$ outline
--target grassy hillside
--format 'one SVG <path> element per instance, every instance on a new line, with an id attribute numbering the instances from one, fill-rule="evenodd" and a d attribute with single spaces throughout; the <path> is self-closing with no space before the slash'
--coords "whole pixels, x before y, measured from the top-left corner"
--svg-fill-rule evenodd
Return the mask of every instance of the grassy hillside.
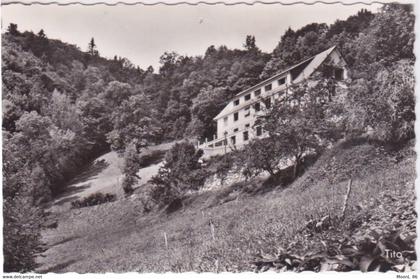
<path id="1" fill-rule="evenodd" d="M 295 153 L 274 155 L 274 159 L 295 156 L 295 171 L 299 171 L 301 154 L 319 148 L 317 134 L 322 133 L 328 138 L 354 137 L 369 132 L 372 138 L 395 146 L 414 137 L 414 14 L 412 5 L 386 4 L 374 14 L 366 10 L 332 24 L 311 23 L 296 30 L 286 29 L 272 53 L 261 52 L 253 35 L 246 35 L 244 47 L 239 49 L 210 45 L 202 55 L 190 56 L 168 51 L 161 55 L 159 69 L 141 69 L 122 56 L 107 59 L 100 56 L 102 46 L 95 46 L 93 37 L 86 52 L 64 41 L 48 39 L 50 30 L 20 31 L 17 24 L 11 23 L 2 35 L 3 166 L 4 268 L 6 272 L 32 272 L 36 267 L 34 259 L 40 249 L 40 232 L 43 227 L 55 225 L 44 220 L 44 206 L 64 191 L 63 187 L 73 178 L 80 179 L 83 167 L 101 154 L 113 150 L 124 154 L 121 187 L 125 194 L 131 194 L 138 183 L 138 169 L 143 168 L 140 184 L 158 171 L 158 160 L 146 170 L 142 164 L 155 160 L 159 154 L 143 157 L 144 147 L 174 140 L 211 138 L 215 133 L 216 125 L 213 119 L 236 94 L 281 71 L 336 44 L 348 63 L 352 80 L 348 87 L 349 94 L 339 102 L 330 102 L 327 109 L 318 110 L 317 93 L 334 97 L 336 89 L 331 85 L 332 71 L 325 69 L 321 82 L 325 84 L 307 92 L 304 85 L 293 98 L 300 104 L 300 96 L 313 96 L 312 109 L 304 108 L 282 117 L 271 117 L 271 125 L 264 124 L 263 129 L 274 135 L 285 118 L 295 122 L 278 131 L 291 131 L 286 136 L 279 134 L 274 149 Z M 123 199 L 111 204 L 63 213 L 58 229 L 46 232 L 45 237 L 53 245 L 46 259 L 59 270 L 76 268 L 80 270 L 99 271 L 113 266 L 121 270 L 214 270 L 216 259 L 219 271 L 236 266 L 252 268 L 249 261 L 260 250 L 272 243 L 283 246 L 307 220 L 314 222 L 328 212 L 334 213 L 340 206 L 347 179 L 351 176 L 354 180 L 354 195 L 367 205 L 366 196 L 388 186 L 371 178 L 381 171 L 397 174 L 395 162 L 381 159 L 371 162 L 366 154 L 390 157 L 377 148 L 361 145 L 360 150 L 342 151 L 355 160 L 344 157 L 339 163 L 326 156 L 312 170 L 284 192 L 280 188 L 270 192 L 261 181 L 242 182 L 222 191 L 187 197 L 190 205 L 170 216 L 151 213 L 143 217 L 140 196 L 132 200 Z M 163 167 L 152 192 L 140 193 L 161 203 L 172 202 L 172 194 L 182 198 L 185 192 L 196 190 L 209 173 L 199 164 L 193 145 L 180 145 L 170 152 L 173 163 Z M 113 188 L 118 182 L 119 169 L 99 164 L 93 172 L 103 171 L 100 179 L 80 180 L 85 184 L 72 183 L 79 197 L 91 191 L 121 192 Z M 251 150 L 245 158 L 258 164 L 275 153 L 262 148 Z M 333 127 L 323 122 L 327 117 L 344 121 Z M 230 160 L 220 162 L 217 175 L 224 173 Z M 210 217 L 215 227 L 214 241 L 209 232 Z M 168 251 L 163 245 L 163 232 L 169 237 Z M 70 255 L 79 255 L 79 248 L 83 257 L 68 263 Z M 356 172 L 342 170 L 342 163 L 355 168 Z M 224 251 L 239 243 L 242 250 Z M 107 253 L 123 254 L 128 256 L 118 259 Z M 247 169 L 258 169 L 262 166 L 245 164 Z M 254 161 L 254 154 L 260 154 L 259 159 Z M 399 180 L 395 187 L 403 187 Z M 75 196 L 66 196 L 67 202 Z"/>
<path id="2" fill-rule="evenodd" d="M 124 162 L 122 157 L 115 151 L 111 151 L 102 155 L 86 165 L 84 169 L 65 186 L 65 190 L 61 194 L 56 196 L 54 201 L 50 205 L 49 212 L 61 212 L 70 210 L 72 201 L 85 198 L 97 192 L 113 194 L 118 198 L 124 198 L 124 193 L 121 184 L 123 177 L 122 170 Z M 150 179 L 154 175 L 156 175 L 161 164 L 163 154 L 174 144 L 170 142 L 149 147 L 142 152 L 142 156 L 155 154 L 156 159 L 152 156 L 150 160 L 145 162 L 144 166 L 138 171 L 138 175 L 142 178 L 135 187 L 139 187 Z"/>
<path id="3" fill-rule="evenodd" d="M 412 141 L 398 151 L 387 149 L 365 141 L 338 144 L 325 153 L 305 173 L 286 189 L 276 188 L 268 192 L 256 191 L 263 183 L 257 179 L 228 186 L 215 192 L 207 192 L 188 196 L 182 209 L 168 215 L 163 211 L 143 214 L 141 204 L 136 195 L 110 203 L 92 207 L 72 210 L 61 214 L 57 228 L 44 231 L 43 238 L 50 247 L 39 260 L 41 264 L 39 271 L 48 272 L 117 272 L 138 271 L 143 272 L 192 271 L 219 271 L 256 270 L 255 259 L 276 259 L 280 253 L 292 253 L 296 255 L 319 251 L 331 253 L 328 249 L 333 247 L 329 242 L 348 234 L 350 238 L 374 236 L 376 232 L 382 235 L 397 229 L 406 236 L 415 233 L 414 200 L 415 160 Z M 349 200 L 349 206 L 344 221 L 337 220 L 342 207 L 349 177 L 354 180 Z M 323 216 L 329 216 L 329 224 L 314 230 L 304 229 L 314 222 L 318 222 Z M 269 260 L 269 266 L 262 269 L 277 268 Z M 167 248 L 165 244 L 165 233 L 167 238 Z"/>

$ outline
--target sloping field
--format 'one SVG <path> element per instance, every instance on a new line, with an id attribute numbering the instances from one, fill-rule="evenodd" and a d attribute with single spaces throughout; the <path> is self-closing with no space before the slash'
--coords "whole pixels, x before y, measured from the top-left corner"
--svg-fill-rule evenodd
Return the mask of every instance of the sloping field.
<path id="1" fill-rule="evenodd" d="M 345 221 L 339 226 L 344 228 L 356 221 L 363 221 L 350 231 L 356 234 L 371 225 L 415 231 L 414 213 L 406 222 L 400 223 L 406 213 L 398 210 L 403 204 L 414 212 L 415 155 L 412 149 L 413 143 L 398 151 L 392 151 L 364 142 L 348 144 L 341 144 L 328 151 L 298 179 L 286 189 L 277 188 L 264 194 L 255 194 L 253 188 L 262 186 L 260 181 L 253 181 L 225 188 L 216 192 L 208 192 L 190 196 L 185 200 L 183 209 L 168 215 L 162 211 L 143 214 L 141 203 L 135 197 L 97 206 L 67 211 L 60 214 L 58 228 L 46 230 L 43 235 L 50 247 L 40 259 L 40 272 L 118 272 L 137 271 L 141 272 L 198 271 L 223 271 L 254 270 L 250 262 L 258 255 L 271 255 L 299 241 L 307 244 L 295 247 L 296 253 L 312 251 L 323 245 L 316 237 L 302 234 L 307 221 L 320 218 L 327 215 L 333 217 L 340 214 L 349 178 L 353 179 L 353 186 Z M 164 235 L 168 238 L 166 247 Z"/>
<path id="2" fill-rule="evenodd" d="M 121 186 L 121 182 L 123 178 L 122 172 L 123 160 L 116 152 L 112 151 L 99 157 L 90 164 L 77 176 L 68 183 L 64 192 L 55 199 L 50 209 L 51 212 L 61 212 L 70 210 L 71 202 L 78 199 L 85 197 L 97 192 L 115 194 L 118 198 L 122 198 L 124 194 Z M 149 165 L 139 170 L 138 174 L 141 178 L 140 185 L 146 182 L 158 172 L 161 162 L 154 162 Z M 171 142 L 149 147 L 142 152 L 143 155 L 151 154 L 152 152 L 169 150 L 174 143 Z"/>

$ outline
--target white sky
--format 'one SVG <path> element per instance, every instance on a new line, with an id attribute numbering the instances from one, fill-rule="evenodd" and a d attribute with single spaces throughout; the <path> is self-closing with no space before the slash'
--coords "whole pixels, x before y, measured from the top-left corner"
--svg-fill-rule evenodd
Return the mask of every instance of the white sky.
<path id="1" fill-rule="evenodd" d="M 12 5 L 2 6 L 2 28 L 4 32 L 10 22 L 17 23 L 20 31 L 29 30 L 36 32 L 43 28 L 48 37 L 61 40 L 78 46 L 85 51 L 90 38 L 94 37 L 101 55 L 111 58 L 115 55 L 126 57 L 135 64 L 144 69 L 151 64 L 157 71 L 159 64 L 159 57 L 166 51 L 174 51 L 183 55 L 202 55 L 209 45 L 225 45 L 231 48 L 241 48 L 247 34 L 255 35 L 257 44 L 263 51 L 271 52 L 277 44 L 281 36 L 289 26 L 295 29 L 313 22 L 332 24 L 336 19 L 344 19 L 363 8 L 375 11 L 380 7 L 376 5 L 360 5 L 344 6 L 339 4 L 331 5 L 316 4 L 312 6 L 302 5 L 285 6 L 279 5 L 266 5 L 258 4 L 251 6 L 240 5 L 230 6 L 219 5 L 211 6 L 205 5 L 191 6 L 187 5 L 167 6 L 162 5 L 152 6 L 126 6 L 122 5 L 110 7 L 102 5 L 90 6 L 73 5 L 69 6 L 58 6 L 54 5 L 42 6 L 38 5 L 26 6 L 16 4 Z"/>

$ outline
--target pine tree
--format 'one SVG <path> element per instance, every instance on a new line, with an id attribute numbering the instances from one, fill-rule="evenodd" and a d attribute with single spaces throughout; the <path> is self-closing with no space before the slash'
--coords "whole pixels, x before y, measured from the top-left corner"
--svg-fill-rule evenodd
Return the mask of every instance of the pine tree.
<path id="1" fill-rule="evenodd" d="M 89 41 L 88 49 L 88 53 L 92 56 L 99 56 L 99 52 L 98 52 L 96 44 L 93 37 L 92 38 L 90 42 Z"/>
<path id="2" fill-rule="evenodd" d="M 18 30 L 18 25 L 13 23 L 9 23 L 11 24 L 9 25 L 7 30 L 9 34 L 13 35 L 14 36 L 18 35 L 20 32 Z"/>
<path id="3" fill-rule="evenodd" d="M 47 38 L 43 29 L 41 29 L 38 33 L 38 37 L 41 39 L 46 39 Z"/>
<path id="4" fill-rule="evenodd" d="M 249 50 L 253 50 L 257 49 L 256 43 L 255 36 L 249 35 L 247 35 L 246 40 L 244 45 L 245 49 Z"/>
<path id="5" fill-rule="evenodd" d="M 146 73 L 148 73 L 152 74 L 154 71 L 154 69 L 151 65 L 147 68 Z"/>

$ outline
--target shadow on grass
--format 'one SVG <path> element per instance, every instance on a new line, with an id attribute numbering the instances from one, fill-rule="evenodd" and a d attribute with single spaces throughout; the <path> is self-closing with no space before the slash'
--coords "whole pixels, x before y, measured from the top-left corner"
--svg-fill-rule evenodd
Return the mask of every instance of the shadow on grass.
<path id="1" fill-rule="evenodd" d="M 79 198 L 78 196 L 74 196 L 74 195 L 83 191 L 86 189 L 90 188 L 90 183 L 87 183 L 80 186 L 73 186 L 67 187 L 65 191 L 60 195 L 56 198 L 59 199 L 52 205 L 63 205 L 64 203 L 73 201 Z"/>
<path id="2" fill-rule="evenodd" d="M 85 182 L 89 179 L 97 175 L 110 165 L 103 159 L 102 160 L 94 161 L 89 164 L 84 171 L 80 172 L 82 173 L 69 181 L 68 185 L 78 184 L 84 182 Z"/>
<path id="3" fill-rule="evenodd" d="M 216 206 L 239 199 L 242 196 L 247 196 L 249 197 L 262 195 L 267 194 L 273 191 L 283 190 L 289 186 L 295 179 L 293 176 L 293 166 L 281 170 L 277 173 L 266 178 L 258 177 L 254 177 L 247 180 L 239 181 L 225 187 L 217 192 L 209 206 L 210 207 Z"/>
<path id="4" fill-rule="evenodd" d="M 77 262 L 77 260 L 73 259 L 68 261 L 67 261 L 63 263 L 58 264 L 46 269 L 41 270 L 40 269 L 38 273 L 62 273 L 66 272 L 61 270 Z"/>
<path id="5" fill-rule="evenodd" d="M 88 183 L 78 186 L 76 185 L 87 181 L 97 175 L 110 165 L 104 160 L 97 160 L 99 161 L 94 161 L 87 165 L 83 171 L 78 175 L 71 180 L 65 185 L 54 193 L 54 199 L 58 201 L 53 205 L 60 205 L 68 201 L 73 201 L 73 197 L 70 197 L 71 196 L 84 190 L 90 187 L 90 184 Z M 69 197 L 68 200 L 63 199 Z"/>
<path id="6" fill-rule="evenodd" d="M 151 166 L 151 165 L 160 163 L 164 158 L 166 151 L 167 150 L 155 150 L 153 151 L 149 151 L 145 152 L 145 154 L 141 156 L 141 162 L 140 166 L 141 168 L 145 168 Z"/>
<path id="7" fill-rule="evenodd" d="M 72 241 L 76 239 L 78 239 L 81 237 L 77 236 L 71 236 L 66 238 L 65 238 L 57 242 L 50 245 L 50 247 L 52 247 L 63 244 L 67 242 Z"/>

